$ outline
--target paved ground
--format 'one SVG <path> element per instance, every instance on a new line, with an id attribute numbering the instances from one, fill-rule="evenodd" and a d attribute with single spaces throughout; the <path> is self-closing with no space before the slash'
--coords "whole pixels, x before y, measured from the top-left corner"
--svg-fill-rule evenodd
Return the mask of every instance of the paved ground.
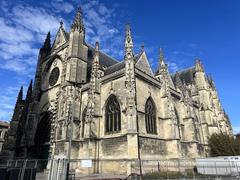
<path id="1" fill-rule="evenodd" d="M 127 177 L 125 176 L 118 175 L 104 174 L 95 174 L 87 175 L 75 174 L 75 180 L 101 180 L 99 179 L 103 180 L 106 179 L 110 180 L 111 178 L 111 180 L 116 179 L 123 179 Z M 36 180 L 45 180 L 45 179 L 47 180 L 48 175 L 45 171 L 45 173 L 43 172 L 39 172 L 41 173 L 37 173 L 36 178 Z M 74 178 L 72 179 L 74 180 Z"/>
<path id="2" fill-rule="evenodd" d="M 124 179 L 127 177 L 122 175 L 106 174 L 95 174 L 87 175 L 76 174 L 75 177 L 75 180 L 115 180 Z M 174 179 L 177 180 L 240 180 L 240 177 L 216 177 L 198 178 L 196 177 L 195 179 L 193 178 L 176 178 Z M 37 173 L 36 180 L 47 180 L 47 173 L 41 172 L 39 173 Z M 127 179 L 130 180 L 138 180 L 138 179 L 133 177 L 132 179 Z M 151 180 L 153 179 L 145 178 L 142 180 Z M 165 178 L 157 178 L 160 180 L 167 179 Z M 173 180 L 174 178 L 169 178 L 169 180 Z M 74 180 L 74 178 L 72 179 L 73 180 Z M 155 178 L 154 180 L 156 180 Z"/>

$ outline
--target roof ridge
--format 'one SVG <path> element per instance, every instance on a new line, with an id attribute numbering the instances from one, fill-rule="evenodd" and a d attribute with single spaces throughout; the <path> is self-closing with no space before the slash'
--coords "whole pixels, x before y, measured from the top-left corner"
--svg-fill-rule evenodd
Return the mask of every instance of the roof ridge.
<path id="1" fill-rule="evenodd" d="M 125 61 L 121 61 L 117 62 L 117 63 L 112 65 L 108 67 L 107 68 L 107 69 L 117 65 L 123 63 Z"/>

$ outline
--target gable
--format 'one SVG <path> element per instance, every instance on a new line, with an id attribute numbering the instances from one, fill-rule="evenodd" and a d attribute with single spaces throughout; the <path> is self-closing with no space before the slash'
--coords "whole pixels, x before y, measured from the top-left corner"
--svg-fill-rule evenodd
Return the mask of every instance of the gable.
<path id="1" fill-rule="evenodd" d="M 58 31 L 55 39 L 53 45 L 52 49 L 56 49 L 57 48 L 63 44 L 67 42 L 67 39 L 64 29 L 60 27 Z"/>
<path id="2" fill-rule="evenodd" d="M 140 56 L 135 65 L 135 67 L 142 71 L 143 72 L 151 76 L 153 76 L 153 73 L 149 63 L 145 52 L 143 52 Z"/>

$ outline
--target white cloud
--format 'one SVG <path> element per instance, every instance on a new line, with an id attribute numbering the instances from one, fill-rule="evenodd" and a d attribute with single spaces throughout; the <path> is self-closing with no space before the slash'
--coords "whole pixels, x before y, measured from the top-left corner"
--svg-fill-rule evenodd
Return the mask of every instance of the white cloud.
<path id="1" fill-rule="evenodd" d="M 10 87 L 6 87 L 1 89 L 0 102 L 0 120 L 10 120 L 13 111 L 20 85 L 26 83 L 26 79 L 33 78 L 37 61 L 37 56 L 39 49 L 45 38 L 48 31 L 51 31 L 52 34 L 55 34 L 59 26 L 59 19 L 56 15 L 51 12 L 40 7 L 35 7 L 22 3 L 12 4 L 8 1 L 0 1 L 0 7 L 4 14 L 0 19 L 0 69 L 5 69 L 17 73 L 19 76 L 16 77 L 17 81 L 12 83 L 17 86 Z"/>
<path id="2" fill-rule="evenodd" d="M 119 56 L 119 52 L 123 49 L 124 37 L 124 33 L 120 33 L 120 32 L 116 26 L 115 28 L 116 21 L 113 25 L 113 18 L 115 15 L 115 9 L 112 7 L 108 7 L 98 1 L 92 1 L 82 4 L 82 7 L 84 15 L 84 23 L 86 27 L 86 41 L 93 45 L 96 41 L 100 41 L 100 49 L 106 53 L 110 53 L 111 55 L 121 59 L 123 58 L 123 55 Z"/>
<path id="3" fill-rule="evenodd" d="M 57 18 L 52 14 L 41 8 L 36 8 L 29 6 L 19 5 L 14 7 L 12 12 L 13 14 L 13 21 L 23 26 L 29 30 L 38 33 L 45 34 L 49 31 L 55 32 L 58 29 L 60 20 Z"/>
<path id="4" fill-rule="evenodd" d="M 10 120 L 9 117 L 11 117 L 12 113 L 11 111 L 7 110 L 0 109 L 0 120 L 2 121 L 6 121 Z"/>
<path id="5" fill-rule="evenodd" d="M 18 73 L 20 81 L 16 83 L 16 87 L 10 87 L 2 88 L 2 93 L 0 96 L 0 118 L 6 120 L 11 118 L 11 116 L 19 89 L 21 83 L 25 84 L 26 80 L 33 77 L 37 60 L 37 56 L 39 49 L 45 38 L 48 31 L 51 31 L 52 36 L 54 36 L 59 26 L 60 19 L 64 22 L 66 29 L 70 27 L 68 23 L 65 19 L 59 17 L 60 12 L 67 13 L 73 12 L 74 4 L 61 0 L 52 0 L 50 4 L 51 6 L 45 9 L 41 6 L 35 7 L 21 1 L 17 3 L 11 3 L 10 1 L 2 0 L 0 3 L 0 8 L 4 13 L 2 17 L 0 17 L 0 69 L 12 71 Z M 122 24 L 113 20 L 116 10 L 112 7 L 108 7 L 98 1 L 93 0 L 83 3 L 81 3 L 84 15 L 84 23 L 86 27 L 86 39 L 88 43 L 94 45 L 96 41 L 100 41 L 100 48 L 111 55 L 123 58 L 124 34 L 119 31 L 115 24 Z"/>
<path id="6" fill-rule="evenodd" d="M 4 64 L 3 64 L 1 68 L 4 69 L 11 70 L 23 75 L 25 75 L 32 74 L 29 76 L 32 76 L 35 70 L 35 68 L 29 66 L 30 63 L 26 63 L 19 60 L 13 59 L 15 60 L 10 60 L 8 61 Z"/>
<path id="7" fill-rule="evenodd" d="M 24 28 L 23 27 L 18 25 L 14 25 L 6 21 L 9 21 L 5 18 L 0 18 L 0 34 L 2 34 L 2 36 L 0 36 L 0 41 L 6 42 L 9 43 L 16 42 L 14 43 L 24 42 L 28 42 L 33 40 L 34 38 L 33 33 L 28 30 Z"/>
<path id="8" fill-rule="evenodd" d="M 168 64 L 168 68 L 170 72 L 175 72 L 179 70 L 180 69 L 178 65 L 174 62 L 168 62 L 170 61 L 166 62 Z"/>
<path id="9" fill-rule="evenodd" d="M 8 120 L 10 119 L 13 112 L 15 101 L 16 103 L 16 97 L 20 88 L 20 84 L 17 88 L 17 86 L 12 86 L 3 88 L 2 92 L 3 92 L 1 96 L 0 94 L 0 104 L 1 108 L 0 109 L 0 120 Z"/>
<path id="10" fill-rule="evenodd" d="M 5 13 L 9 12 L 8 11 L 8 5 L 6 0 L 2 0 L 0 3 L 0 9 Z"/>
<path id="11" fill-rule="evenodd" d="M 10 43 L 12 44 L 5 43 L 1 43 L 0 46 L 0 52 L 2 52 L 2 55 L 7 59 L 12 58 L 18 56 L 31 55 L 31 56 L 33 55 L 37 55 L 38 51 L 38 50 L 30 46 L 32 45 L 28 43 Z"/>
<path id="12" fill-rule="evenodd" d="M 57 0 L 51 2 L 51 3 L 54 8 L 56 12 L 62 12 L 69 13 L 73 11 L 74 9 L 73 5 L 68 2 L 64 2 L 61 0 L 55 1 Z"/>
<path id="13" fill-rule="evenodd" d="M 105 6 L 101 5 L 99 7 L 99 13 L 102 15 L 108 14 L 108 10 Z"/>
<path id="14" fill-rule="evenodd" d="M 3 34 L 0 37 L 0 68 L 10 70 L 22 75 L 27 75 L 32 74 L 36 64 L 38 51 L 39 44 L 42 44 L 45 38 L 48 31 L 50 31 L 54 34 L 57 30 L 59 26 L 59 21 L 57 16 L 50 12 L 46 10 L 39 7 L 35 7 L 25 4 L 17 4 L 10 8 L 5 0 L 4 3 L 0 3 L 4 8 L 10 10 L 5 13 L 5 16 L 0 18 L 0 34 Z M 29 63 L 29 59 L 31 56 L 31 63 Z"/>
<path id="15" fill-rule="evenodd" d="M 240 126 L 233 126 L 233 133 L 235 134 L 240 133 Z"/>

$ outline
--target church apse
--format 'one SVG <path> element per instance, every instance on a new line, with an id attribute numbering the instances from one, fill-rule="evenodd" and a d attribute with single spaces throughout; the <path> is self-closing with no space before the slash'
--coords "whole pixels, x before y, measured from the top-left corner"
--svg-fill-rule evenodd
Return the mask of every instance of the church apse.
<path id="1" fill-rule="evenodd" d="M 130 25 L 126 26 L 124 45 L 124 55 L 121 61 L 115 59 L 104 53 L 101 49 L 101 42 L 96 42 L 95 47 L 86 42 L 84 21 L 81 9 L 78 10 L 68 33 L 65 29 L 64 24 L 61 22 L 53 44 L 49 32 L 43 46 L 40 50 L 33 87 L 30 86 L 26 100 L 22 98 L 22 89 L 19 93 L 10 127 L 8 145 L 5 149 L 12 157 L 18 152 L 19 148 L 15 134 L 23 134 L 28 141 L 21 141 L 21 153 L 23 157 L 42 158 L 53 158 L 58 155 L 71 155 L 70 159 L 89 159 L 94 161 L 94 172 L 99 172 L 99 161 L 103 163 L 103 172 L 119 172 L 120 168 L 122 174 L 129 174 L 130 166 L 139 166 L 139 160 L 147 161 L 154 160 L 202 157 L 207 156 L 208 138 L 213 132 L 220 132 L 232 134 L 231 125 L 227 115 L 221 106 L 213 80 L 208 78 L 199 58 L 192 67 L 171 74 L 168 69 L 162 49 L 160 49 L 158 68 L 155 73 L 151 68 L 143 46 L 140 52 L 134 52 L 134 42 Z M 34 150 L 42 151 L 37 155 Z M 76 171 L 82 168 L 77 166 Z M 24 127 L 24 133 L 20 127 Z"/>

